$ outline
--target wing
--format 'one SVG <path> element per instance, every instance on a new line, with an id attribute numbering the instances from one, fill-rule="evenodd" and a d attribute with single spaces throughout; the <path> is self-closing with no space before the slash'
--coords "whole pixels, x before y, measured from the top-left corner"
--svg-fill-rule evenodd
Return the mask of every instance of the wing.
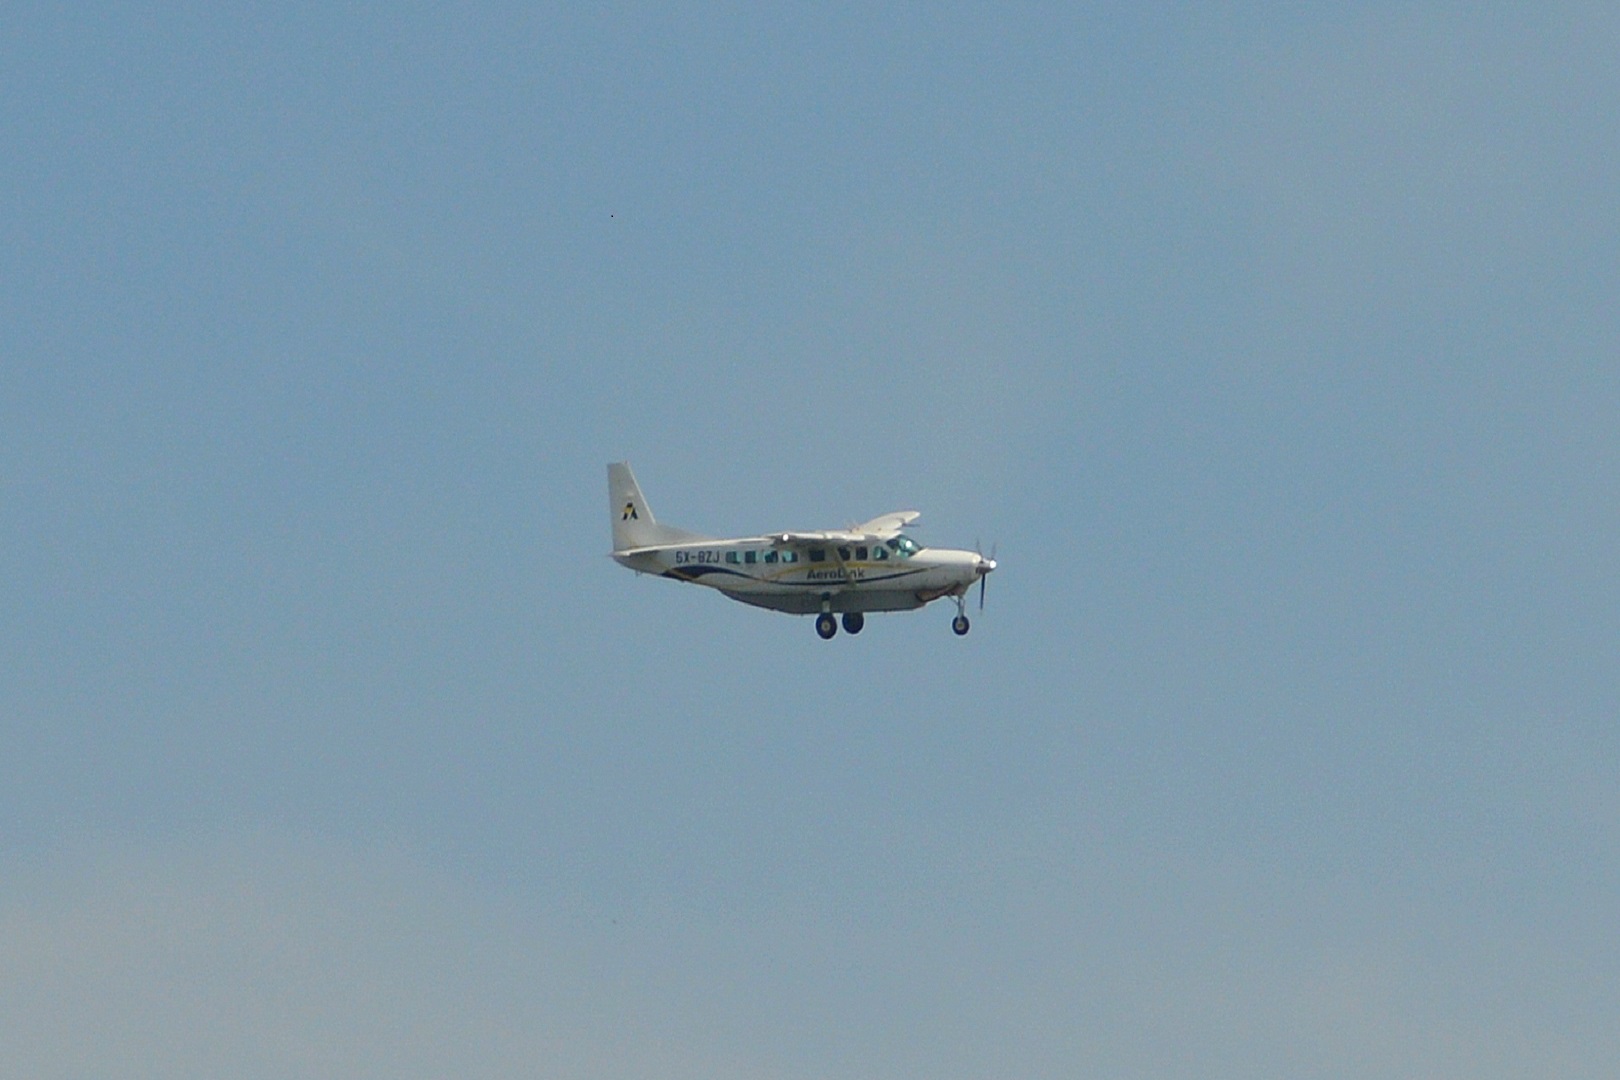
<path id="1" fill-rule="evenodd" d="M 880 542 L 882 537 L 854 531 L 819 531 L 815 532 L 786 532 L 769 534 L 768 538 L 775 547 L 801 547 L 806 545 L 847 544 Z"/>
<path id="2" fill-rule="evenodd" d="M 775 546 L 799 546 L 815 544 L 867 544 L 880 543 L 897 535 L 904 526 L 917 520 L 922 515 L 915 511 L 901 511 L 887 514 L 847 530 L 836 530 L 805 532 L 785 532 L 769 534 L 768 538 Z"/>
<path id="3" fill-rule="evenodd" d="M 920 518 L 920 511 L 898 511 L 886 514 L 854 527 L 857 532 L 884 539 L 897 535 L 906 526 L 911 524 Z"/>

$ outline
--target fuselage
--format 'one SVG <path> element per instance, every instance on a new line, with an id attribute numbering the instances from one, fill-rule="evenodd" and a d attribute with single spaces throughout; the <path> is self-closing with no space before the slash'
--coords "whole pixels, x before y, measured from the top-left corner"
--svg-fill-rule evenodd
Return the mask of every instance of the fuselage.
<path id="1" fill-rule="evenodd" d="M 712 587 L 741 602 L 790 613 L 897 611 L 915 609 L 939 597 L 960 596 L 994 564 L 972 551 L 921 547 L 907 536 L 899 535 L 877 542 L 782 545 L 768 536 L 651 546 L 612 553 L 615 561 L 634 570 Z"/>

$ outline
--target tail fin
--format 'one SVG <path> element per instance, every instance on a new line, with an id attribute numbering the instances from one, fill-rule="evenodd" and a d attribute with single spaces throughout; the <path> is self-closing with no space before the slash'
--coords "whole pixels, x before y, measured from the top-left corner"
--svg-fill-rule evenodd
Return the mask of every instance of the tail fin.
<path id="1" fill-rule="evenodd" d="M 610 508 L 614 551 L 622 551 L 644 547 L 700 541 L 710 538 L 657 523 L 641 492 L 628 463 L 610 463 L 608 469 Z"/>

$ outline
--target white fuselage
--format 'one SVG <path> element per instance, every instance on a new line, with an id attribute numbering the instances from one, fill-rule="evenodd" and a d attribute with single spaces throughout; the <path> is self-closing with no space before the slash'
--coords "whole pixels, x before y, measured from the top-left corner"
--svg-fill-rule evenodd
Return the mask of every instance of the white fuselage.
<path id="1" fill-rule="evenodd" d="M 959 596 L 982 576 L 989 561 L 972 551 L 924 548 L 902 535 L 878 542 L 783 546 L 766 536 L 663 545 L 613 552 L 613 559 L 630 569 L 712 587 L 739 601 L 789 613 L 898 611 L 917 608 L 940 597 Z"/>

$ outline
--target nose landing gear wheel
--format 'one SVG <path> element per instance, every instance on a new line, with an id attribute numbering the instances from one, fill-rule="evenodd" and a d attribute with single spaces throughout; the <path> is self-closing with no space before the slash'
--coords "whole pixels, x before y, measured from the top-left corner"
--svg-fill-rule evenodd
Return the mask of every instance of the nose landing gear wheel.
<path id="1" fill-rule="evenodd" d="M 952 620 L 951 626 L 954 633 L 959 636 L 966 635 L 971 627 L 968 618 L 964 615 L 959 615 Z"/>
<path id="2" fill-rule="evenodd" d="M 860 612 L 849 612 L 842 615 L 843 630 L 852 635 L 860 633 L 864 626 L 864 615 Z"/>
<path id="3" fill-rule="evenodd" d="M 820 637 L 826 640 L 832 639 L 837 631 L 837 622 L 831 613 L 821 613 L 816 620 L 816 630 Z"/>

